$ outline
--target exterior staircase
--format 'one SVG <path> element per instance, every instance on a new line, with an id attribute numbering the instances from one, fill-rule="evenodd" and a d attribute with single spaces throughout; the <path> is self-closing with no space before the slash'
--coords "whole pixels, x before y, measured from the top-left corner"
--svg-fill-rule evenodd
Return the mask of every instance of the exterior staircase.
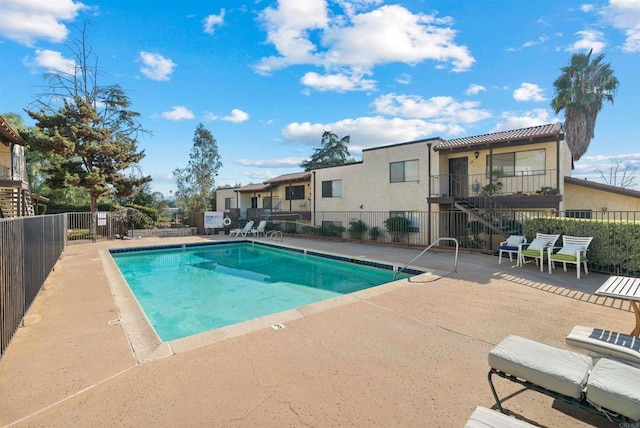
<path id="1" fill-rule="evenodd" d="M 0 187 L 0 218 L 7 218 L 27 216 L 34 216 L 34 207 L 31 194 L 28 188 L 4 187 Z"/>
<path id="2" fill-rule="evenodd" d="M 472 197 L 464 197 L 453 194 L 454 202 L 454 207 L 468 215 L 469 217 L 478 222 L 494 233 L 506 236 L 521 233 L 521 226 L 524 220 L 524 216 L 520 213 L 506 206 L 499 203 L 490 195 L 482 194 Z M 461 183 L 457 183 L 451 188 L 458 189 L 462 189 Z"/>

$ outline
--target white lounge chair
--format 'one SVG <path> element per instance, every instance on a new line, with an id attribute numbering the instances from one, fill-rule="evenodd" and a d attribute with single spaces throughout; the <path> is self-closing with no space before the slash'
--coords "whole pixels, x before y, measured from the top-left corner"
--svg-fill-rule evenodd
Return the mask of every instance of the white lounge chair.
<path id="1" fill-rule="evenodd" d="M 534 426 L 526 422 L 496 411 L 484 407 L 478 406 L 469 418 L 469 419 L 463 428 L 533 428 Z"/>
<path id="2" fill-rule="evenodd" d="M 602 356 L 602 355 L 623 360 L 640 367 L 640 337 L 636 337 L 628 334 L 620 333 L 607 330 L 577 325 L 565 339 L 568 345 L 581 349 L 590 351 Z"/>
<path id="3" fill-rule="evenodd" d="M 554 262 L 562 262 L 565 273 L 567 269 L 567 263 L 576 264 L 577 279 L 580 279 L 581 263 L 584 267 L 585 274 L 588 274 L 586 251 L 587 251 L 588 247 L 593 239 L 593 237 L 579 237 L 563 235 L 563 247 L 554 253 L 553 248 L 547 248 L 548 254 L 548 265 L 549 273 L 551 274 L 554 267 Z"/>
<path id="4" fill-rule="evenodd" d="M 261 220 L 257 228 L 251 228 L 250 233 L 254 236 L 264 236 L 265 234 L 265 229 L 267 224 L 267 220 Z"/>
<path id="5" fill-rule="evenodd" d="M 501 400 L 498 396 L 492 380 L 492 374 L 519 384 L 529 389 L 554 397 L 587 410 L 592 410 L 612 420 L 620 423 L 640 420 L 640 388 L 636 388 L 640 381 L 640 368 L 630 365 L 618 360 L 605 357 L 593 359 L 589 356 L 554 347 L 517 336 L 510 335 L 492 349 L 489 353 L 489 383 L 498 409 L 504 413 Z"/>
<path id="6" fill-rule="evenodd" d="M 239 235 L 245 236 L 250 232 L 254 224 L 254 221 L 248 221 L 243 228 L 234 229 L 229 232 L 230 237 L 231 236 L 241 236 Z"/>

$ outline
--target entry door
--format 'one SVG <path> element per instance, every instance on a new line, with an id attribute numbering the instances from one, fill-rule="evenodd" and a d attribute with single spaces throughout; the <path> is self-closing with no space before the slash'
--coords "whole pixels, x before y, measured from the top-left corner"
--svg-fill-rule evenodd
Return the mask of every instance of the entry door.
<path id="1" fill-rule="evenodd" d="M 459 158 L 453 158 L 449 159 L 449 165 L 450 183 L 449 187 L 450 191 L 450 196 L 453 196 L 457 198 L 466 198 L 468 195 L 468 157 L 461 157 Z"/>

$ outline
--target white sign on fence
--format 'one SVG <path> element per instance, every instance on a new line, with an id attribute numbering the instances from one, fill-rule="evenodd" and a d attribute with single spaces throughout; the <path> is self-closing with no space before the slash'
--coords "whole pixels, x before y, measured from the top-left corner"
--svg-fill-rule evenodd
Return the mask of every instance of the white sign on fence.
<path id="1" fill-rule="evenodd" d="M 97 225 L 100 226 L 106 226 L 107 222 L 107 213 L 105 212 L 98 212 L 97 215 Z"/>
<path id="2" fill-rule="evenodd" d="M 223 228 L 224 212 L 204 212 L 204 228 L 206 229 Z"/>

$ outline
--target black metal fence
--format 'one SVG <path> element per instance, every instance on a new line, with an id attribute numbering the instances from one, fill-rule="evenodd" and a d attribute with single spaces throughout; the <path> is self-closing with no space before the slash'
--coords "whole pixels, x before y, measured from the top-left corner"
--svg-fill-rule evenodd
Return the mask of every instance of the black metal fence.
<path id="1" fill-rule="evenodd" d="M 640 276 L 640 211 L 560 211 L 550 210 L 476 212 L 477 216 L 458 211 L 423 212 L 413 211 L 335 211 L 313 212 L 310 221 L 268 220 L 267 230 L 279 230 L 286 234 L 295 234 L 412 247 L 426 247 L 441 237 L 456 238 L 462 247 L 497 253 L 499 243 L 507 237 L 499 232 L 500 228 L 532 238 L 538 232 L 594 237 L 588 253 L 590 270 L 599 272 Z M 52 215 L 0 220 L 0 357 L 68 242 L 89 242 L 115 237 L 121 225 L 115 216 L 85 213 L 69 213 Z"/>
<path id="2" fill-rule="evenodd" d="M 23 217 L 12 219 L 0 219 L 0 353 L 0 357 L 4 352 L 7 346 L 62 252 L 66 243 L 66 214 L 61 214 L 45 216 Z"/>
<path id="3" fill-rule="evenodd" d="M 497 253 L 501 241 L 505 240 L 509 234 L 522 234 L 532 239 L 537 232 L 595 237 L 588 251 L 590 269 L 604 273 L 640 275 L 640 211 L 559 211 L 549 209 L 529 211 L 499 210 L 478 210 L 474 215 L 456 210 L 435 212 L 401 211 L 376 212 L 364 211 L 335 211 L 313 212 L 311 222 L 272 220 L 268 221 L 267 230 L 277 229 L 287 234 L 315 235 L 333 239 L 348 239 L 366 242 L 424 248 L 441 237 L 456 238 L 462 248 Z"/>

